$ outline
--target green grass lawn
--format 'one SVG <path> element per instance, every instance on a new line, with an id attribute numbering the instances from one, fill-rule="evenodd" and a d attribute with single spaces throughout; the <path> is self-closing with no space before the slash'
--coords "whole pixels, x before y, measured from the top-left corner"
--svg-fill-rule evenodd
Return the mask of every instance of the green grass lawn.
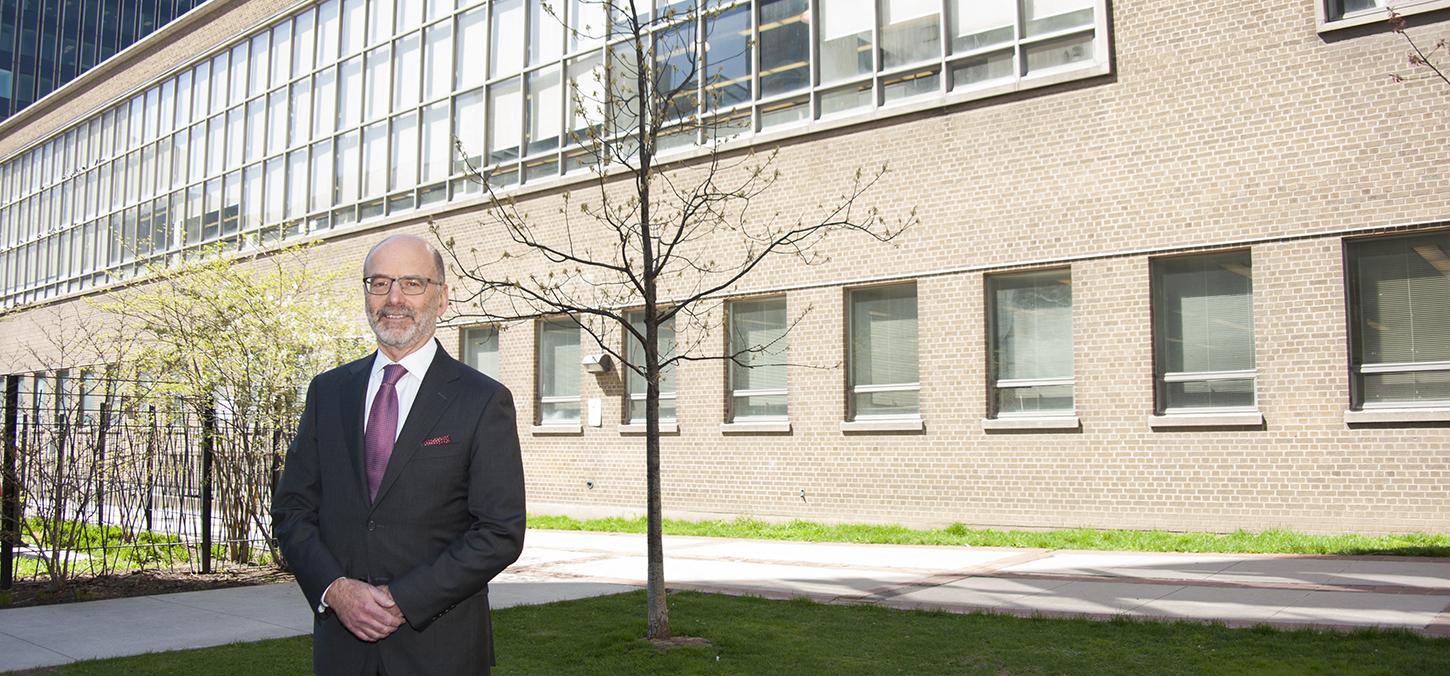
<path id="1" fill-rule="evenodd" d="M 671 595 L 671 622 L 676 633 L 707 639 L 711 644 L 662 652 L 640 638 L 645 631 L 643 591 L 607 597 L 507 609 L 495 613 L 499 655 L 497 674 L 941 674 L 1306 674 L 1450 674 L 1450 639 L 1429 639 L 1402 632 L 1343 633 L 1229 628 L 1205 624 L 1041 619 L 903 611 L 875 607 L 828 605 L 803 600 L 786 602 L 682 592 Z M 65 674 L 310 674 L 310 642 L 306 637 L 79 664 L 57 670 Z"/>
<path id="2" fill-rule="evenodd" d="M 956 524 L 942 529 L 922 530 L 899 526 L 855 524 L 828 525 L 804 521 L 773 523 L 744 518 L 731 521 L 663 521 L 664 534 L 803 541 L 892 544 L 977 546 L 1122 551 L 1224 553 L 1284 553 L 1334 555 L 1386 555 L 1450 557 L 1450 535 L 1417 533 L 1377 536 L 1355 535 L 1314 535 L 1281 530 L 1241 531 L 1225 533 L 1076 529 L 1043 531 L 972 529 Z M 645 518 L 578 520 L 563 516 L 529 515 L 530 528 L 637 533 L 645 532 Z"/>

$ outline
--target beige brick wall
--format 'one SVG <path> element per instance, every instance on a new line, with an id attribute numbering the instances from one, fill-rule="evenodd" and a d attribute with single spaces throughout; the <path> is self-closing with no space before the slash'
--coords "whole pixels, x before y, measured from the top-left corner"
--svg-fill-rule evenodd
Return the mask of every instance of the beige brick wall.
<path id="1" fill-rule="evenodd" d="M 830 259 L 809 268 L 785 257 L 768 263 L 738 286 L 741 293 L 785 292 L 791 317 L 805 315 L 791 336 L 790 410 L 790 434 L 722 434 L 726 375 L 722 362 L 689 362 L 679 367 L 679 434 L 663 438 L 664 505 L 669 512 L 827 520 L 1040 527 L 1082 526 L 1192 530 L 1286 527 L 1317 531 L 1450 531 L 1450 428 L 1443 424 L 1345 425 L 1349 394 L 1342 238 L 1364 230 L 1415 231 L 1450 221 L 1450 151 L 1443 83 L 1390 81 L 1406 50 L 1398 36 L 1374 29 L 1320 37 L 1312 4 L 1246 0 L 1208 5 L 1183 1 L 1113 4 L 1114 74 L 1091 80 L 936 109 L 780 141 L 780 184 L 752 205 L 752 221 L 814 213 L 845 189 L 855 168 L 888 164 L 891 170 L 864 201 L 897 216 L 916 206 L 921 223 L 891 245 L 871 245 L 864 237 L 831 237 L 820 250 Z M 1261 428 L 1153 429 L 1153 366 L 1149 271 L 1152 256 L 1241 247 L 1251 250 Z M 984 274 L 1043 265 L 1072 267 L 1076 400 L 1080 431 L 984 432 L 987 393 Z M 644 504 L 644 439 L 618 430 L 623 411 L 619 374 L 581 374 L 581 397 L 602 399 L 604 426 L 568 436 L 534 434 L 534 325 L 505 325 L 500 335 L 502 379 L 517 395 L 531 501 L 537 510 L 638 512 Z M 845 434 L 845 292 L 855 284 L 910 279 L 918 286 L 923 432 Z M 488 255 L 507 248 L 500 228 L 473 202 L 434 214 L 443 233 Z M 8 372 L 34 367 L 20 353 L 44 337 L 47 308 L 0 317 L 0 363 Z M 401 225 L 331 235 L 316 255 L 352 266 L 384 230 L 423 231 L 418 218 Z M 562 187 L 522 195 L 519 205 L 545 236 L 559 233 Z M 1422 41 L 1450 34 L 1444 20 L 1411 30 Z M 139 66 L 107 85 L 128 91 L 147 73 Z M 715 240 L 700 255 L 723 258 L 739 247 Z M 514 259 L 510 275 L 547 271 L 547 266 Z M 0 156 L 23 142 L 14 130 L 0 138 Z M 252 19 L 251 8 L 285 4 L 253 3 L 235 11 L 238 23 Z M 576 201 L 593 195 L 591 185 L 568 185 Z M 458 331 L 449 327 L 439 337 L 456 353 Z M 156 69 L 181 60 L 162 49 Z M 703 342 L 718 349 L 724 340 L 718 329 Z M 60 110 L 36 124 L 60 124 Z"/>

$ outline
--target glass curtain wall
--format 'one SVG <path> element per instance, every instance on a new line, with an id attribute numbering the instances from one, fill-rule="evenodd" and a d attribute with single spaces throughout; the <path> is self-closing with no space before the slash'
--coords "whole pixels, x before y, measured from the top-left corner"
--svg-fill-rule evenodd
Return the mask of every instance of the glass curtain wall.
<path id="1" fill-rule="evenodd" d="M 598 167 L 598 152 L 626 158 L 631 152 L 629 126 L 642 117 L 631 79 L 634 48 L 621 15 L 592 0 L 458 0 L 322 0 L 220 48 L 0 164 L 0 305 L 11 307 L 126 278 L 150 263 L 172 263 L 210 244 L 243 249 L 482 194 L 478 172 L 503 191 Z M 752 0 L 664 3 L 642 6 L 644 51 L 670 94 L 654 113 L 679 122 L 661 137 L 660 152 L 685 151 L 712 140 L 794 129 L 807 132 L 815 119 L 870 113 L 901 101 L 950 101 L 990 93 L 1001 83 L 1057 82 L 1061 72 L 1095 75 L 1108 63 L 1101 0 Z"/>

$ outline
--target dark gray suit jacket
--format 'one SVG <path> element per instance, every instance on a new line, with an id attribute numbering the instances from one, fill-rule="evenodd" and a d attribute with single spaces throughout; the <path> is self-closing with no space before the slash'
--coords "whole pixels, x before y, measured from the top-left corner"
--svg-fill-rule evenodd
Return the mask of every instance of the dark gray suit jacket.
<path id="1" fill-rule="evenodd" d="M 318 375 L 309 386 L 304 413 L 273 500 L 274 535 L 310 606 L 316 608 L 326 587 L 340 576 L 388 585 L 407 622 L 387 638 L 372 645 L 354 637 L 331 611 L 316 616 L 314 631 L 314 669 L 321 674 L 357 674 L 371 656 L 390 674 L 487 674 L 494 655 L 486 584 L 520 556 L 525 532 L 524 480 L 512 396 L 504 386 L 447 355 L 440 346 L 401 430 L 374 502 L 369 503 L 363 462 L 364 404 L 373 355 Z"/>

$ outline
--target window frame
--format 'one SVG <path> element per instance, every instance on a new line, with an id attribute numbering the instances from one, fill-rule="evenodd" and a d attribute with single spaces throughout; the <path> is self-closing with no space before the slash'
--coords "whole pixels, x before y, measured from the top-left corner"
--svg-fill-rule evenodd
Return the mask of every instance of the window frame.
<path id="1" fill-rule="evenodd" d="M 1154 416 L 1163 418 L 1241 414 L 1258 415 L 1260 390 L 1257 375 L 1257 313 L 1253 312 L 1254 302 L 1251 247 L 1236 248 L 1149 257 L 1150 325 L 1154 394 Z M 1252 368 L 1214 371 L 1182 371 L 1170 372 L 1166 370 L 1164 347 L 1167 339 L 1162 334 L 1164 321 L 1160 314 L 1164 311 L 1159 266 L 1170 261 L 1180 261 L 1194 258 L 1222 256 L 1239 253 L 1249 256 L 1249 284 L 1248 299 L 1250 314 L 1250 336 Z M 1171 383 L 1212 382 L 1226 380 L 1250 380 L 1253 393 L 1252 403 L 1247 405 L 1219 406 L 1169 407 L 1166 386 Z"/>
<path id="2" fill-rule="evenodd" d="M 1068 377 L 1002 379 L 997 377 L 1000 368 L 996 330 L 998 321 L 995 289 L 1000 280 L 1030 276 L 1045 276 L 1057 273 L 1065 273 L 1071 289 L 1072 270 L 1070 265 L 1026 270 L 1010 271 L 985 275 L 983 287 L 986 295 L 985 309 L 987 348 L 987 367 L 986 382 L 988 394 L 986 408 L 988 419 L 1066 418 L 1076 416 L 1077 391 L 1075 383 L 1076 355 L 1075 324 L 1073 314 L 1075 308 L 1070 299 L 1068 309 L 1068 330 L 1070 338 L 1069 353 L 1069 373 Z M 1069 408 L 1018 412 L 1003 412 L 999 409 L 997 392 L 1001 389 L 1052 386 L 1068 385 L 1072 388 L 1072 404 Z"/>
<path id="3" fill-rule="evenodd" d="M 1343 239 L 1343 267 L 1346 310 L 1345 314 L 1349 372 L 1350 411 L 1371 413 L 1376 411 L 1450 409 L 1450 398 L 1416 401 L 1366 402 L 1364 394 L 1364 375 L 1450 371 L 1450 360 L 1417 362 L 1383 362 L 1364 364 L 1361 360 L 1361 342 L 1363 333 L 1360 329 L 1363 315 L 1361 297 L 1356 279 L 1359 266 L 1353 250 L 1356 246 L 1385 241 L 1423 239 L 1437 237 L 1450 237 L 1450 230 L 1438 229 L 1405 234 L 1348 238 Z"/>
<path id="4" fill-rule="evenodd" d="M 918 421 L 922 420 L 920 344 L 920 286 L 916 279 L 845 288 L 844 329 L 844 355 L 846 386 L 846 423 L 859 423 L 906 421 Z M 851 338 L 855 311 L 855 293 L 893 286 L 910 286 L 917 301 L 916 333 L 918 344 L 918 353 L 916 367 L 916 381 L 908 383 L 899 383 L 859 385 L 855 381 L 855 345 Z M 916 392 L 918 397 L 915 413 L 879 414 L 859 414 L 856 409 L 856 395 L 890 392 Z"/>
<path id="5" fill-rule="evenodd" d="M 779 388 L 747 389 L 735 389 L 736 362 L 729 358 L 737 352 L 733 341 L 736 334 L 734 323 L 737 305 L 743 303 L 758 303 L 779 301 L 786 320 L 782 327 L 783 354 L 788 362 L 790 324 L 788 315 L 789 305 L 787 296 L 783 294 L 731 299 L 726 305 L 725 353 L 726 357 L 725 422 L 730 424 L 751 423 L 777 423 L 789 421 L 789 371 L 785 363 L 763 365 L 759 367 L 777 367 L 782 369 L 786 376 L 786 386 Z M 738 415 L 736 399 L 752 396 L 784 396 L 786 403 L 786 413 L 782 415 Z"/>
<path id="6" fill-rule="evenodd" d="M 567 316 L 540 317 L 535 323 L 535 341 L 534 356 L 535 376 L 534 380 L 536 389 L 534 398 L 535 408 L 534 421 L 536 426 L 558 428 L 579 428 L 584 417 L 582 378 L 579 378 L 574 395 L 543 395 L 543 380 L 544 372 L 543 363 L 542 338 L 547 326 L 571 326 L 576 333 L 579 349 L 582 354 L 583 330 L 574 318 Z M 545 420 L 544 415 L 544 405 L 549 404 L 566 404 L 572 402 L 578 406 L 574 420 Z M 582 366 L 577 362 L 572 365 L 578 371 Z"/>

